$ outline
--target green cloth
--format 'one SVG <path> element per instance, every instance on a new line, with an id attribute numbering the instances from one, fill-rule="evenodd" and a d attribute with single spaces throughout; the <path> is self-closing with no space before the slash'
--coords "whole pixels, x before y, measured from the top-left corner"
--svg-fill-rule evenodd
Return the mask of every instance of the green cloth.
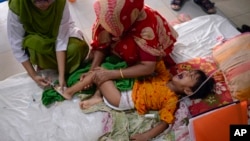
<path id="1" fill-rule="evenodd" d="M 80 67 L 80 66 L 86 57 L 89 51 L 89 47 L 87 43 L 83 40 L 77 39 L 79 38 L 70 37 L 69 40 L 66 52 L 67 56 L 66 57 L 66 70 L 65 70 L 67 74 L 71 73 Z M 48 51 L 48 53 L 45 53 L 45 51 L 40 52 L 35 49 L 31 49 L 33 48 L 31 46 L 28 50 L 30 54 L 30 62 L 31 60 L 32 64 L 36 64 L 40 67 L 44 69 L 52 69 L 57 70 L 57 66 L 56 53 L 53 51 L 51 55 Z"/>
<path id="2" fill-rule="evenodd" d="M 42 103 L 46 106 L 47 106 L 55 102 L 56 101 L 63 101 L 64 99 L 61 95 L 56 92 L 53 88 L 45 89 L 42 95 Z M 128 67 L 127 66 L 126 62 L 115 56 L 109 56 L 111 57 L 107 57 L 101 66 L 104 68 L 112 70 L 117 69 L 124 68 Z M 77 70 L 73 73 L 71 74 L 67 80 L 67 86 L 69 87 L 73 85 L 79 81 L 80 76 L 84 73 L 88 72 L 90 68 L 91 64 L 91 62 L 87 62 L 86 64 L 85 62 L 85 67 L 82 68 Z M 119 91 L 131 90 L 133 86 L 134 82 L 134 79 L 130 78 L 131 79 L 124 79 L 114 80 L 114 82 Z M 92 87 L 89 89 L 81 92 L 81 93 L 88 94 L 94 94 L 96 87 Z"/>
<path id="3" fill-rule="evenodd" d="M 106 69 L 112 70 L 116 70 L 122 68 L 126 68 L 127 66 L 126 62 L 121 60 L 119 57 L 115 56 L 109 56 L 111 57 L 107 57 L 104 62 L 103 62 L 101 66 Z M 87 63 L 84 68 L 78 70 L 70 76 L 67 82 L 67 85 L 70 86 L 71 86 L 77 82 L 78 82 L 80 77 L 82 73 L 85 73 L 89 71 L 91 64 L 92 63 Z M 115 80 L 114 82 L 119 91 L 131 90 L 134 82 L 134 79 L 118 79 L 120 80 Z M 93 94 L 95 90 L 95 88 L 91 88 L 91 89 L 84 91 L 83 92 L 87 94 Z"/>

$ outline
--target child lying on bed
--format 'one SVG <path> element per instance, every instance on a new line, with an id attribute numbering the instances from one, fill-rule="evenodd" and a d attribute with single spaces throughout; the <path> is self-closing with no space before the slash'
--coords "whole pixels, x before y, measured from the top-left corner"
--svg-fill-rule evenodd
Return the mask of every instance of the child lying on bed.
<path id="1" fill-rule="evenodd" d="M 183 96 L 189 96 L 192 98 L 204 98 L 208 93 L 212 92 L 214 83 L 213 79 L 207 77 L 203 71 L 199 70 L 185 71 L 180 73 L 176 75 L 171 78 L 171 74 L 169 72 L 165 67 L 164 62 L 158 62 L 156 68 L 156 72 L 154 76 L 140 80 L 135 80 L 135 82 L 132 90 L 120 92 L 115 86 L 113 81 L 107 81 L 98 86 L 98 90 L 90 99 L 79 102 L 82 109 L 90 108 L 89 107 L 100 102 L 104 101 L 107 105 L 116 110 L 123 110 L 136 109 L 139 114 L 146 114 L 150 110 L 159 111 L 159 115 L 161 120 L 156 126 L 149 130 L 143 133 L 134 135 L 129 138 L 132 140 L 149 140 L 155 137 L 167 129 L 169 124 L 171 124 L 174 120 L 174 113 L 176 109 L 179 98 Z M 102 68 L 94 71 L 90 73 L 85 78 L 66 90 L 63 95 L 64 96 L 69 99 L 72 95 L 72 93 L 76 92 L 82 89 L 86 86 L 93 82 L 95 83 L 95 73 L 100 73 L 100 71 L 106 71 Z M 121 75 L 123 75 L 122 72 L 121 70 Z"/>

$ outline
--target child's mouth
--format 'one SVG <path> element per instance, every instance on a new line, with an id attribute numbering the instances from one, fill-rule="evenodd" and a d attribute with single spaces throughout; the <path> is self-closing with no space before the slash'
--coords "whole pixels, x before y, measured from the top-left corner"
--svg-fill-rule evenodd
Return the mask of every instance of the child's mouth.
<path id="1" fill-rule="evenodd" d="M 181 73 L 177 75 L 179 79 L 182 79 L 183 77 L 183 73 Z"/>

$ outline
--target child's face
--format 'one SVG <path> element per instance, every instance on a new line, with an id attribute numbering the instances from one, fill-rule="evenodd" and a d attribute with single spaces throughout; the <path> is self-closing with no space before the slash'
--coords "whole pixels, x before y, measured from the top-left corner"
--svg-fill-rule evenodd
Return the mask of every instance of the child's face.
<path id="1" fill-rule="evenodd" d="M 39 9 L 43 11 L 47 10 L 51 4 L 52 4 L 54 0 L 34 0 L 33 2 L 35 6 Z"/>
<path id="2" fill-rule="evenodd" d="M 193 70 L 191 71 L 184 71 L 176 75 L 172 78 L 172 82 L 174 86 L 177 91 L 177 92 L 181 93 L 185 93 L 186 95 L 190 95 L 194 92 L 191 89 L 197 82 L 200 76 L 197 72 L 198 71 Z"/>

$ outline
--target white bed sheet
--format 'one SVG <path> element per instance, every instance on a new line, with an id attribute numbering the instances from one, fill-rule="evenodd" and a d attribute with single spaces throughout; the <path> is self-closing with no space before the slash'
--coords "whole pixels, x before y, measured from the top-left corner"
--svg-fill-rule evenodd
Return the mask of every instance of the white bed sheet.
<path id="1" fill-rule="evenodd" d="M 98 112 L 91 114 L 86 114 L 82 113 L 78 105 L 79 100 L 75 97 L 73 100 L 56 103 L 47 109 L 41 102 L 42 89 L 35 84 L 33 80 L 28 77 L 26 73 L 22 73 L 11 77 L 5 80 L 0 82 L 0 141 L 77 141 L 81 140 L 92 141 L 96 141 L 98 137 L 103 134 L 102 129 L 104 128 L 102 123 L 105 115 L 106 114 L 102 112 Z"/>
<path id="2" fill-rule="evenodd" d="M 91 114 L 84 114 L 80 109 L 78 105 L 79 99 L 75 97 L 73 100 L 60 102 L 53 104 L 51 107 L 47 108 L 41 103 L 42 89 L 35 84 L 28 76 L 26 73 L 21 73 L 8 78 L 0 82 L 0 141 L 78 141 L 82 140 L 87 141 L 96 141 L 98 137 L 102 135 L 104 130 L 106 114 L 103 112 L 98 112 Z M 239 33 L 227 20 L 217 15 L 211 15 L 196 18 L 186 23 L 175 26 L 175 28 L 179 34 L 178 41 L 172 55 L 173 58 L 177 63 L 185 61 L 194 57 L 205 56 L 211 54 L 211 50 L 218 42 L 238 35 Z M 184 126 L 178 125 L 177 129 L 183 132 L 182 127 L 187 132 Z"/>
<path id="3" fill-rule="evenodd" d="M 1 2 L 0 5 L 0 14 L 1 12 L 0 17 L 0 34 L 1 32 L 0 37 L 1 40 L 0 45 L 0 52 L 3 52 L 8 50 L 9 45 L 7 41 L 8 41 L 7 36 L 7 14 L 8 6 L 8 2 Z"/>
<path id="4" fill-rule="evenodd" d="M 237 35 L 241 33 L 225 18 L 221 16 L 217 15 L 206 15 L 196 18 L 192 19 L 191 21 L 174 26 L 174 27 L 177 31 L 179 35 L 173 51 L 171 55 L 174 60 L 176 63 L 180 63 L 196 57 L 203 57 L 211 55 L 212 51 L 212 49 L 215 45 L 220 43 Z"/>

